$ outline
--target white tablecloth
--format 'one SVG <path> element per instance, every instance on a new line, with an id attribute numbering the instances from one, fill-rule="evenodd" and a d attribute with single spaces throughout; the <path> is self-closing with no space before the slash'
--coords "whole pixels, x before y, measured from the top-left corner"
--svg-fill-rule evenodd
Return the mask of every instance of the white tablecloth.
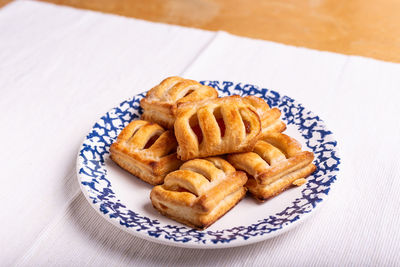
<path id="1" fill-rule="evenodd" d="M 400 119 L 400 65 L 358 57 L 311 50 L 233 36 L 223 32 L 211 32 L 156 23 L 29 1 L 17 1 L 0 10 L 0 96 L 1 178 L 0 265 L 20 264 L 24 266 L 129 265 L 143 266 L 148 265 L 206 265 L 219 266 L 270 265 L 298 266 L 313 265 L 400 265 Z M 296 228 L 278 237 L 252 245 L 228 249 L 198 250 L 163 246 L 134 237 L 108 223 L 95 212 L 80 192 L 75 173 L 75 158 L 81 142 L 94 122 L 103 114 L 122 100 L 148 89 L 171 74 L 199 80 L 209 79 L 247 82 L 279 91 L 296 99 L 322 118 L 337 138 L 342 159 L 341 171 L 328 199 L 314 216 Z"/>

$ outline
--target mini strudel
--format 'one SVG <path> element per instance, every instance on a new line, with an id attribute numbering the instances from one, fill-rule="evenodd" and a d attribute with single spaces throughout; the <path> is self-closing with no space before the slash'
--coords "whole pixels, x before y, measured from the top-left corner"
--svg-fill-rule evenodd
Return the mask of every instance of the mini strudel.
<path id="1" fill-rule="evenodd" d="M 248 181 L 246 186 L 251 194 L 259 200 L 263 201 L 280 193 L 291 185 L 300 185 L 305 182 L 304 178 L 308 176 L 316 170 L 316 166 L 312 163 L 314 156 L 312 152 L 301 150 L 301 145 L 294 139 L 284 134 L 278 133 L 268 133 L 256 143 L 253 152 L 241 153 L 228 155 L 228 160 L 236 169 L 245 171 L 248 175 Z"/>
<path id="2" fill-rule="evenodd" d="M 205 86 L 193 80 L 184 79 L 180 77 L 169 77 L 164 80 L 158 85 L 147 92 L 146 97 L 141 100 L 140 104 L 143 109 L 142 119 L 145 120 L 157 123 L 167 129 L 171 129 L 174 127 L 175 117 L 175 113 L 177 106 L 181 103 L 217 98 L 218 94 L 214 88 L 207 86 Z"/>
<path id="3" fill-rule="evenodd" d="M 185 103 L 179 106 L 177 110 L 174 130 L 179 145 L 177 150 L 178 158 L 185 160 L 229 153 L 251 151 L 258 139 L 261 129 L 261 125 L 260 118 L 255 108 L 238 95 L 226 97 L 197 102 Z"/>
<path id="4" fill-rule="evenodd" d="M 213 223 L 232 208 L 245 196 L 246 192 L 244 185 L 247 180 L 246 174 L 240 171 L 236 171 L 229 163 L 221 158 L 215 157 L 201 159 L 196 159 L 185 162 L 177 171 L 172 172 L 165 177 L 164 184 L 154 187 L 150 196 L 153 205 L 160 213 L 177 221 L 198 229 L 204 229 Z"/>
<path id="5" fill-rule="evenodd" d="M 178 169 L 182 162 L 176 158 L 176 153 L 177 143 L 175 138 L 173 132 L 164 130 L 162 127 L 156 124 L 141 120 L 134 120 L 122 130 L 117 139 L 110 147 L 110 155 L 111 159 L 124 169 L 146 182 L 150 184 L 155 185 L 163 183 L 164 177 L 170 172 Z"/>

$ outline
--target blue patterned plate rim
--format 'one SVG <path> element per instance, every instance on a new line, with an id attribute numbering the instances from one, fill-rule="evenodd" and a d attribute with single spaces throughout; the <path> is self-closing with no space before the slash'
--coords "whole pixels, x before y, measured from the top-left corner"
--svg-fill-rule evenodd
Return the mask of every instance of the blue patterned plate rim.
<path id="1" fill-rule="evenodd" d="M 281 211 L 262 220 L 258 220 L 252 224 L 215 231 L 207 230 L 201 231 L 177 224 L 162 224 L 155 218 L 149 218 L 129 209 L 118 199 L 113 190 L 112 184 L 107 178 L 105 157 L 109 152 L 109 147 L 116 138 L 119 133 L 131 120 L 140 118 L 141 110 L 139 103 L 140 99 L 144 97 L 144 92 L 124 101 L 101 117 L 94 125 L 82 144 L 77 157 L 77 176 L 82 191 L 93 208 L 97 211 L 108 221 L 131 234 L 154 242 L 177 246 L 195 248 L 221 248 L 245 245 L 261 241 L 283 233 L 307 218 L 321 203 L 327 197 L 332 185 L 336 180 L 339 169 L 340 159 L 337 149 L 337 144 L 331 131 L 326 128 L 323 121 L 292 98 L 281 95 L 275 91 L 249 84 L 235 83 L 228 81 L 203 81 L 200 83 L 214 87 L 218 90 L 221 96 L 230 95 L 254 95 L 265 99 L 271 107 L 278 107 L 282 113 L 282 118 L 287 125 L 295 126 L 306 142 L 307 148 L 315 154 L 314 164 L 318 167 L 315 173 L 308 178 L 299 198 L 293 199 L 292 203 Z"/>

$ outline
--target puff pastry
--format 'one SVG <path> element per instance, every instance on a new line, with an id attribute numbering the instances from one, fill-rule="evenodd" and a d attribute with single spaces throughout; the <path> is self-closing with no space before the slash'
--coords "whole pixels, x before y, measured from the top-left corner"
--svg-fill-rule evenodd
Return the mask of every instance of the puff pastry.
<path id="1" fill-rule="evenodd" d="M 172 129 L 174 125 L 176 108 L 181 103 L 217 98 L 218 94 L 214 88 L 200 84 L 197 81 L 185 79 L 180 77 L 169 77 L 164 80 L 158 85 L 148 91 L 146 97 L 141 100 L 140 104 L 143 109 L 142 119 L 145 120 L 157 123 L 162 126 L 168 129 Z"/>
<path id="2" fill-rule="evenodd" d="M 197 102 L 184 103 L 178 107 L 176 115 L 175 128 L 175 134 L 179 145 L 177 150 L 178 158 L 185 160 L 229 153 L 251 151 L 258 139 L 261 129 L 261 125 L 260 118 L 254 107 L 238 95 Z"/>
<path id="3" fill-rule="evenodd" d="M 160 125 L 141 120 L 134 120 L 122 130 L 117 139 L 110 147 L 110 158 L 114 161 L 121 167 L 144 181 L 153 185 L 161 184 L 165 176 L 170 172 L 178 169 L 182 162 L 176 158 L 176 153 L 177 143 L 173 132 L 164 130 Z"/>
<path id="4" fill-rule="evenodd" d="M 213 223 L 227 212 L 233 207 L 245 196 L 246 190 L 244 186 L 247 180 L 246 174 L 240 171 L 236 171 L 228 162 L 221 158 L 215 157 L 210 158 L 196 159 L 185 162 L 178 170 L 171 173 L 166 176 L 163 185 L 155 186 L 152 190 L 150 196 L 153 206 L 162 214 L 175 220 L 195 228 L 204 229 Z"/>
<path id="5" fill-rule="evenodd" d="M 228 161 L 237 169 L 245 171 L 248 175 L 248 181 L 246 185 L 252 195 L 259 200 L 263 201 L 278 194 L 293 184 L 300 185 L 306 182 L 302 178 L 306 177 L 315 171 L 316 167 L 312 162 L 314 157 L 313 153 L 308 151 L 302 151 L 301 146 L 296 140 L 284 134 L 278 133 L 269 133 L 257 142 L 253 152 L 241 153 L 228 155 Z"/>
<path id="6" fill-rule="evenodd" d="M 280 121 L 281 111 L 277 108 L 270 108 L 268 104 L 262 99 L 255 96 L 245 96 L 243 99 L 253 106 L 257 112 L 260 117 L 261 123 L 261 137 L 271 132 L 282 132 L 286 129 L 286 125 L 281 119 Z"/>

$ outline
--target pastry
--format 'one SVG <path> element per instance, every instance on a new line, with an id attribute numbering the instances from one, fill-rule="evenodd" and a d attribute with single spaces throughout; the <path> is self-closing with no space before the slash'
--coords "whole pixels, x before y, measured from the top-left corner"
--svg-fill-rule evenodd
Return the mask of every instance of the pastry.
<path id="1" fill-rule="evenodd" d="M 150 197 L 153 205 L 160 213 L 175 220 L 195 228 L 204 229 L 213 223 L 227 212 L 233 207 L 245 196 L 246 190 L 244 186 L 247 180 L 245 173 L 236 170 L 224 159 L 216 157 L 201 159 L 195 159 L 184 163 L 179 170 L 169 173 L 165 178 L 163 185 L 156 186 L 152 189 Z"/>
<path id="2" fill-rule="evenodd" d="M 229 153 L 251 151 L 258 139 L 261 129 L 261 125 L 260 118 L 254 107 L 238 95 L 196 102 L 182 103 L 177 109 L 175 125 L 175 134 L 179 145 L 177 150 L 178 158 L 185 160 Z"/>
<path id="3" fill-rule="evenodd" d="M 248 180 L 246 186 L 251 194 L 256 198 L 262 201 L 277 195 L 287 188 L 291 185 L 300 185 L 305 182 L 304 178 L 314 172 L 316 167 L 312 162 L 314 157 L 313 153 L 308 151 L 302 151 L 301 146 L 296 140 L 284 134 L 278 133 L 268 133 L 256 143 L 253 152 L 241 153 L 228 155 L 227 160 L 237 169 L 245 171 L 248 175 Z"/>
<path id="4" fill-rule="evenodd" d="M 158 85 L 147 92 L 146 97 L 141 100 L 140 104 L 143 109 L 142 119 L 148 121 L 157 123 L 167 129 L 172 129 L 174 125 L 176 108 L 181 103 L 192 101 L 196 101 L 208 99 L 217 98 L 218 94 L 214 88 L 207 86 L 205 86 L 193 80 L 184 79 L 180 77 L 169 77 L 164 80 Z"/>
<path id="5" fill-rule="evenodd" d="M 282 132 L 286 129 L 286 125 L 283 121 L 279 119 L 281 115 L 280 109 L 276 108 L 270 108 L 268 104 L 262 99 L 255 96 L 245 96 L 243 99 L 253 106 L 257 112 L 260 117 L 261 123 L 261 137 L 271 132 Z"/>
<path id="6" fill-rule="evenodd" d="M 110 147 L 110 155 L 111 159 L 124 169 L 146 182 L 153 185 L 161 184 L 166 174 L 172 171 L 177 170 L 182 163 L 176 156 L 177 143 L 175 138 L 173 132 L 164 130 L 162 127 L 156 124 L 141 120 L 134 120 L 122 130 L 117 139 Z"/>

